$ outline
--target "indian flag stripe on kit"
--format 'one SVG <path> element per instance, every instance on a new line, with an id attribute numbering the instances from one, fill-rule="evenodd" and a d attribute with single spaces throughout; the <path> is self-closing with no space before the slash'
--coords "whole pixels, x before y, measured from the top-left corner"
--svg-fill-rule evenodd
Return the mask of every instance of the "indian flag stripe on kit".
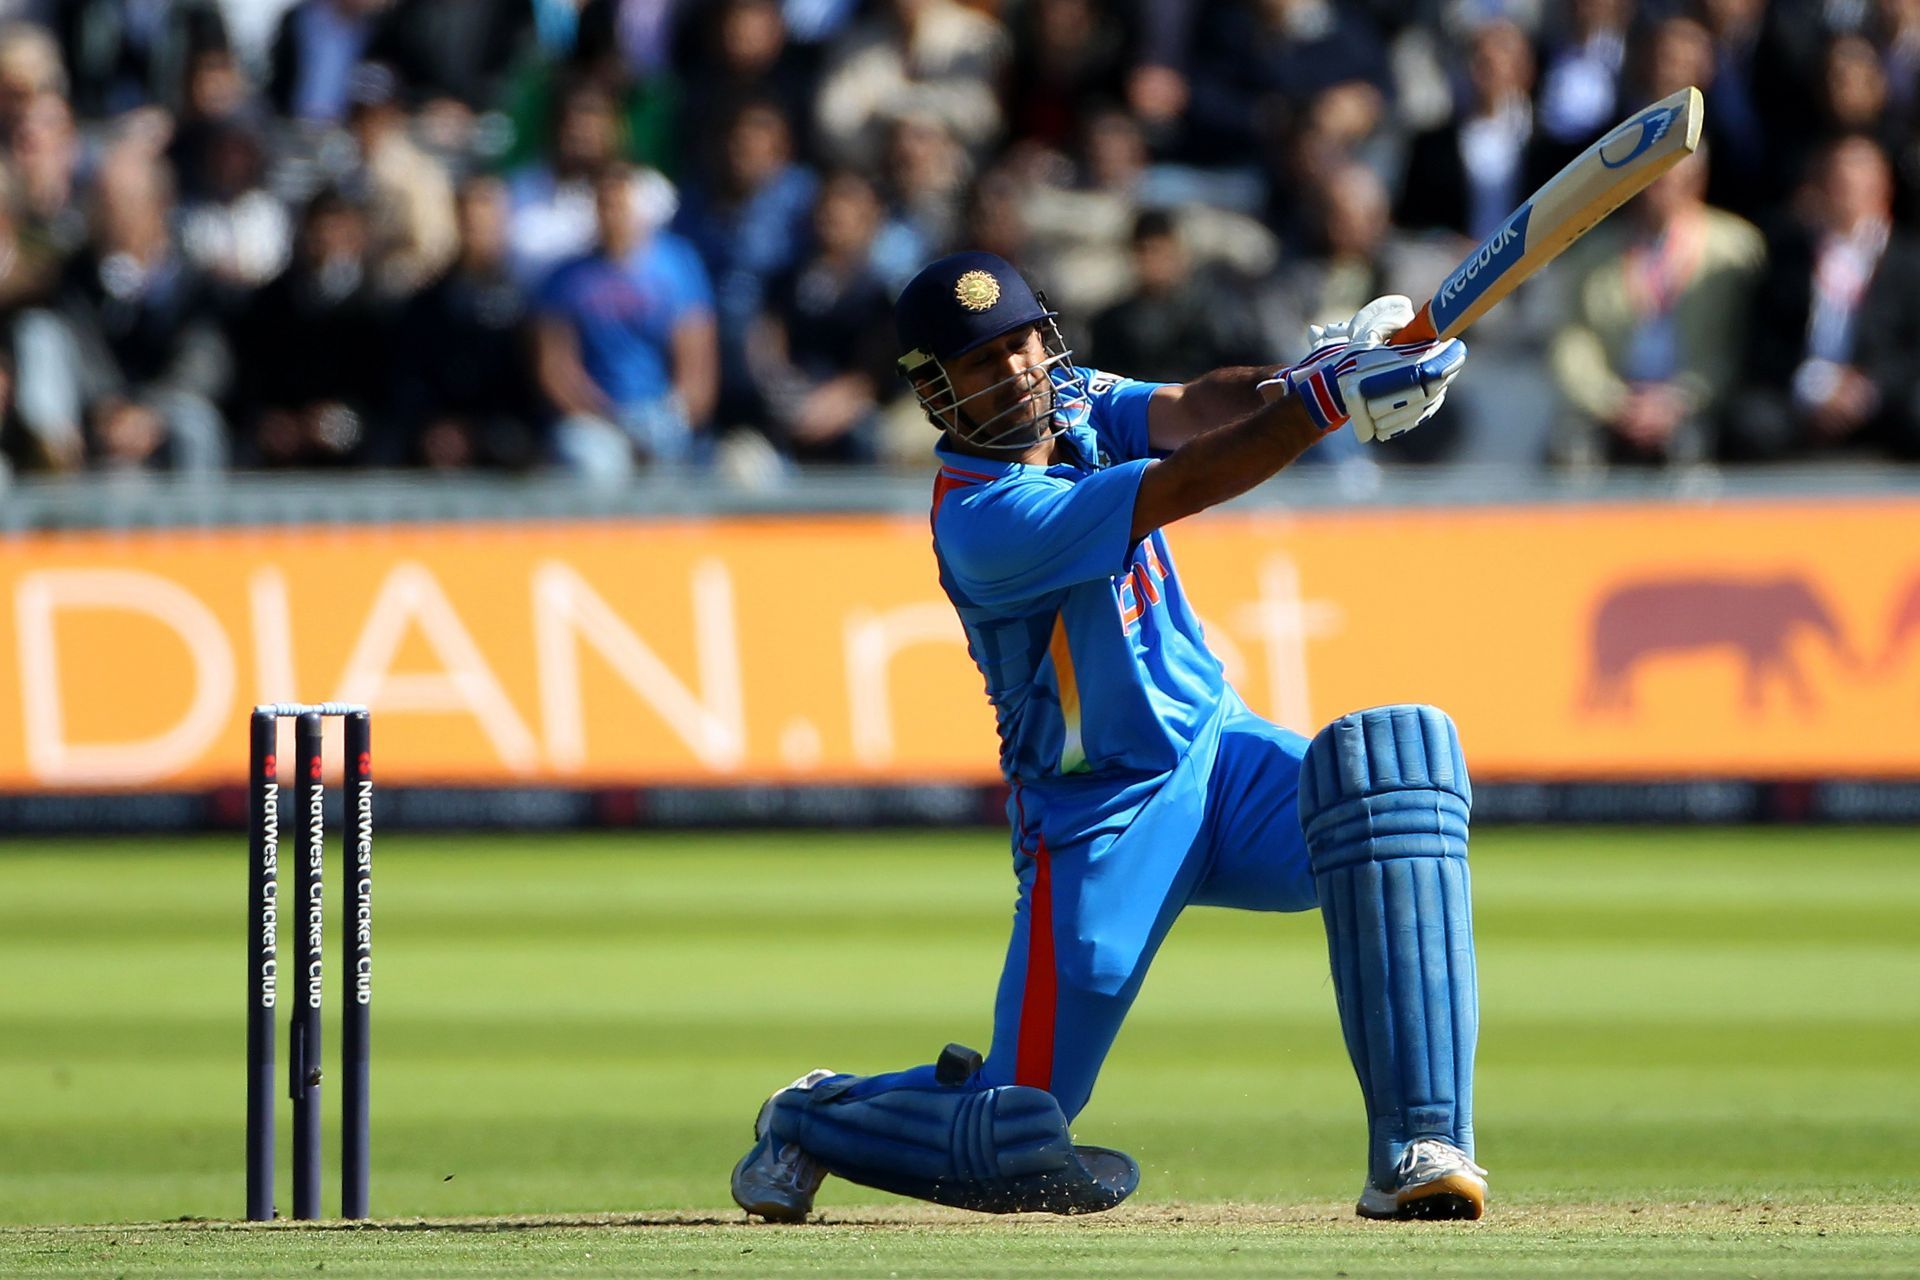
<path id="1" fill-rule="evenodd" d="M 1049 648 L 1055 671 L 1063 724 L 1063 743 L 1059 767 L 1061 773 L 1085 772 L 1087 765 L 1082 743 L 1080 702 L 1075 671 L 1062 615 L 1057 614 Z"/>

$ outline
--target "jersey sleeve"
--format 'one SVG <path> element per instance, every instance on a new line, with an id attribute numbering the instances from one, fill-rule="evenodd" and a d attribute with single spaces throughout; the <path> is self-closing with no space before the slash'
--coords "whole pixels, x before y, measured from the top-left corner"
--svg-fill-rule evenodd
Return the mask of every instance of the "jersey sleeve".
<path id="1" fill-rule="evenodd" d="M 1125 570 L 1133 549 L 1131 534 L 1134 505 L 1141 478 L 1151 461 L 1143 459 L 1108 467 L 1075 483 L 1059 477 L 1042 476 L 992 486 L 943 505 L 935 524 L 936 542 L 957 584 L 976 603 L 992 607 L 1028 600 L 1087 581 L 1110 577 Z"/>
<path id="2" fill-rule="evenodd" d="M 1148 406 L 1154 391 L 1169 384 L 1137 380 L 1102 371 L 1084 368 L 1077 371 L 1086 377 L 1090 393 L 1089 422 L 1103 448 L 1116 460 L 1146 459 L 1160 456 L 1153 451 L 1148 438 Z"/>

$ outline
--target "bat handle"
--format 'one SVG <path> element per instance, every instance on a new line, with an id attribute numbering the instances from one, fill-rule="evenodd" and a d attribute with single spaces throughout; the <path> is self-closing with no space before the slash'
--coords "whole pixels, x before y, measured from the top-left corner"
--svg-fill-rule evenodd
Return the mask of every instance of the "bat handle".
<path id="1" fill-rule="evenodd" d="M 1410 323 L 1392 335 L 1388 342 L 1397 345 L 1430 342 L 1434 341 L 1438 336 L 1431 313 L 1431 302 L 1423 305 Z"/>

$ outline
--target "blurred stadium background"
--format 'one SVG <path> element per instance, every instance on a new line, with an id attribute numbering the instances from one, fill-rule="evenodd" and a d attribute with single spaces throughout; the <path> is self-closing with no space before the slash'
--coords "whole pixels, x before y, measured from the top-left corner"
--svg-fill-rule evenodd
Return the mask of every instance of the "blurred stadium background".
<path id="1" fill-rule="evenodd" d="M 1745 840 L 1698 834 L 1615 861 L 1590 834 L 1500 832 L 1489 896 L 1489 973 L 1530 992 L 1504 1033 L 1489 1019 L 1489 1091 L 1526 1116 L 1517 1165 L 1539 1195 L 1689 1194 L 1714 1143 L 1743 1133 L 1727 1186 L 1750 1189 L 1789 1164 L 1803 1194 L 1907 1185 L 1879 1154 L 1911 1149 L 1911 1008 L 1850 988 L 1870 969 L 1896 998 L 1917 954 L 1893 914 L 1912 898 L 1920 761 L 1920 5 L 1910 0 L 1353 0 L 0 0 L 0 827 L 20 986 L 7 1019 L 30 1033 L 0 1065 L 43 1120 L 0 1130 L 17 1174 L 11 1220 L 237 1212 L 244 713 L 258 699 L 370 702 L 382 829 L 552 831 L 511 845 L 396 843 L 389 1101 L 376 1206 L 404 1167 L 420 1184 L 384 1203 L 417 1212 L 625 1204 L 614 1169 L 650 1141 L 675 1152 L 640 1201 L 708 1204 L 760 1092 L 847 1043 L 868 1069 L 923 1057 L 966 1028 L 890 1016 L 935 981 L 986 993 L 1000 929 L 992 720 L 927 554 L 931 432 L 891 372 L 890 296 L 924 259 L 963 245 L 1005 254 L 1050 294 L 1086 363 L 1152 379 L 1299 356 L 1306 328 L 1389 290 L 1421 295 L 1521 197 L 1627 110 L 1692 82 L 1706 91 L 1708 147 L 1469 333 L 1473 361 L 1439 420 L 1384 448 L 1333 437 L 1282 478 L 1173 534 L 1188 589 L 1251 705 L 1306 732 L 1347 709 L 1403 699 L 1441 704 L 1461 723 L 1486 823 L 1879 823 L 1821 878 L 1776 833 L 1739 903 L 1716 887 L 1754 874 Z M 1235 1115 L 1151 1128 L 1165 1097 L 1140 1075 L 1110 1096 L 1182 1196 L 1287 1198 Z M 526 1178 L 440 1186 L 448 1042 L 484 1060 L 493 1023 L 534 1043 L 559 1021 L 553 1055 L 479 1082 L 490 1112 L 595 1097 L 461 1148 L 470 1168 L 534 1157 Z M 768 1044 L 713 1022 L 755 997 L 755 940 L 825 967 L 829 935 L 906 966 L 874 999 L 822 995 Z M 955 827 L 969 863 L 967 946 L 910 958 L 918 873 L 905 845 L 824 849 L 789 828 Z M 1555 1165 L 1570 1112 L 1549 1085 L 1569 1055 L 1616 1119 L 1605 1170 Z M 695 1118 L 637 1127 L 605 1053 L 664 1054 Z M 809 884 L 781 841 L 847 876 L 874 850 L 864 916 L 807 899 L 804 928 L 778 940 L 772 914 Z M 754 827 L 745 844 L 634 842 L 672 872 L 660 885 L 564 829 Z M 1192 1042 L 1197 967 L 1141 1014 L 1175 1043 L 1246 1044 L 1223 1009 Z M 479 1000 L 465 983 L 485 940 L 556 951 Z M 1312 1196 L 1347 1194 L 1349 1129 L 1303 1139 Z M 177 1000 L 105 1000 L 113 956 L 169 974 Z M 1555 855 L 1603 920 L 1555 916 L 1534 858 Z M 163 1119 L 101 1137 L 159 1058 Z M 618 888 L 592 902 L 520 898 L 547 869 Z M 1315 1008 L 1315 1086 L 1345 1090 L 1330 1008 Z M 700 895 L 701 874 L 761 888 L 732 918 Z M 1261 953 L 1240 925 L 1207 925 L 1225 967 Z M 1590 927 L 1592 949 L 1520 968 Z M 97 911 L 122 886 L 144 894 L 129 917 Z M 110 831 L 134 844 L 22 839 Z M 1226 1092 L 1268 1071 L 1251 1048 Z M 1766 892 L 1822 903 L 1812 924 Z M 610 256 L 644 287 L 610 287 Z"/>

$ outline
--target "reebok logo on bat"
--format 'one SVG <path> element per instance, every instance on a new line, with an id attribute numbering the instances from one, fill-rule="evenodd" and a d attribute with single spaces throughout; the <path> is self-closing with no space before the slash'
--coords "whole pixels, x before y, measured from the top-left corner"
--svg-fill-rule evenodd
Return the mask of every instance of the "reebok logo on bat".
<path id="1" fill-rule="evenodd" d="M 1449 278 L 1438 295 L 1438 303 L 1443 306 L 1449 305 L 1466 292 L 1469 284 L 1500 257 L 1508 248 L 1523 240 L 1526 215 L 1531 210 L 1523 210 L 1519 217 L 1495 233 L 1484 242 L 1477 253 Z"/>

